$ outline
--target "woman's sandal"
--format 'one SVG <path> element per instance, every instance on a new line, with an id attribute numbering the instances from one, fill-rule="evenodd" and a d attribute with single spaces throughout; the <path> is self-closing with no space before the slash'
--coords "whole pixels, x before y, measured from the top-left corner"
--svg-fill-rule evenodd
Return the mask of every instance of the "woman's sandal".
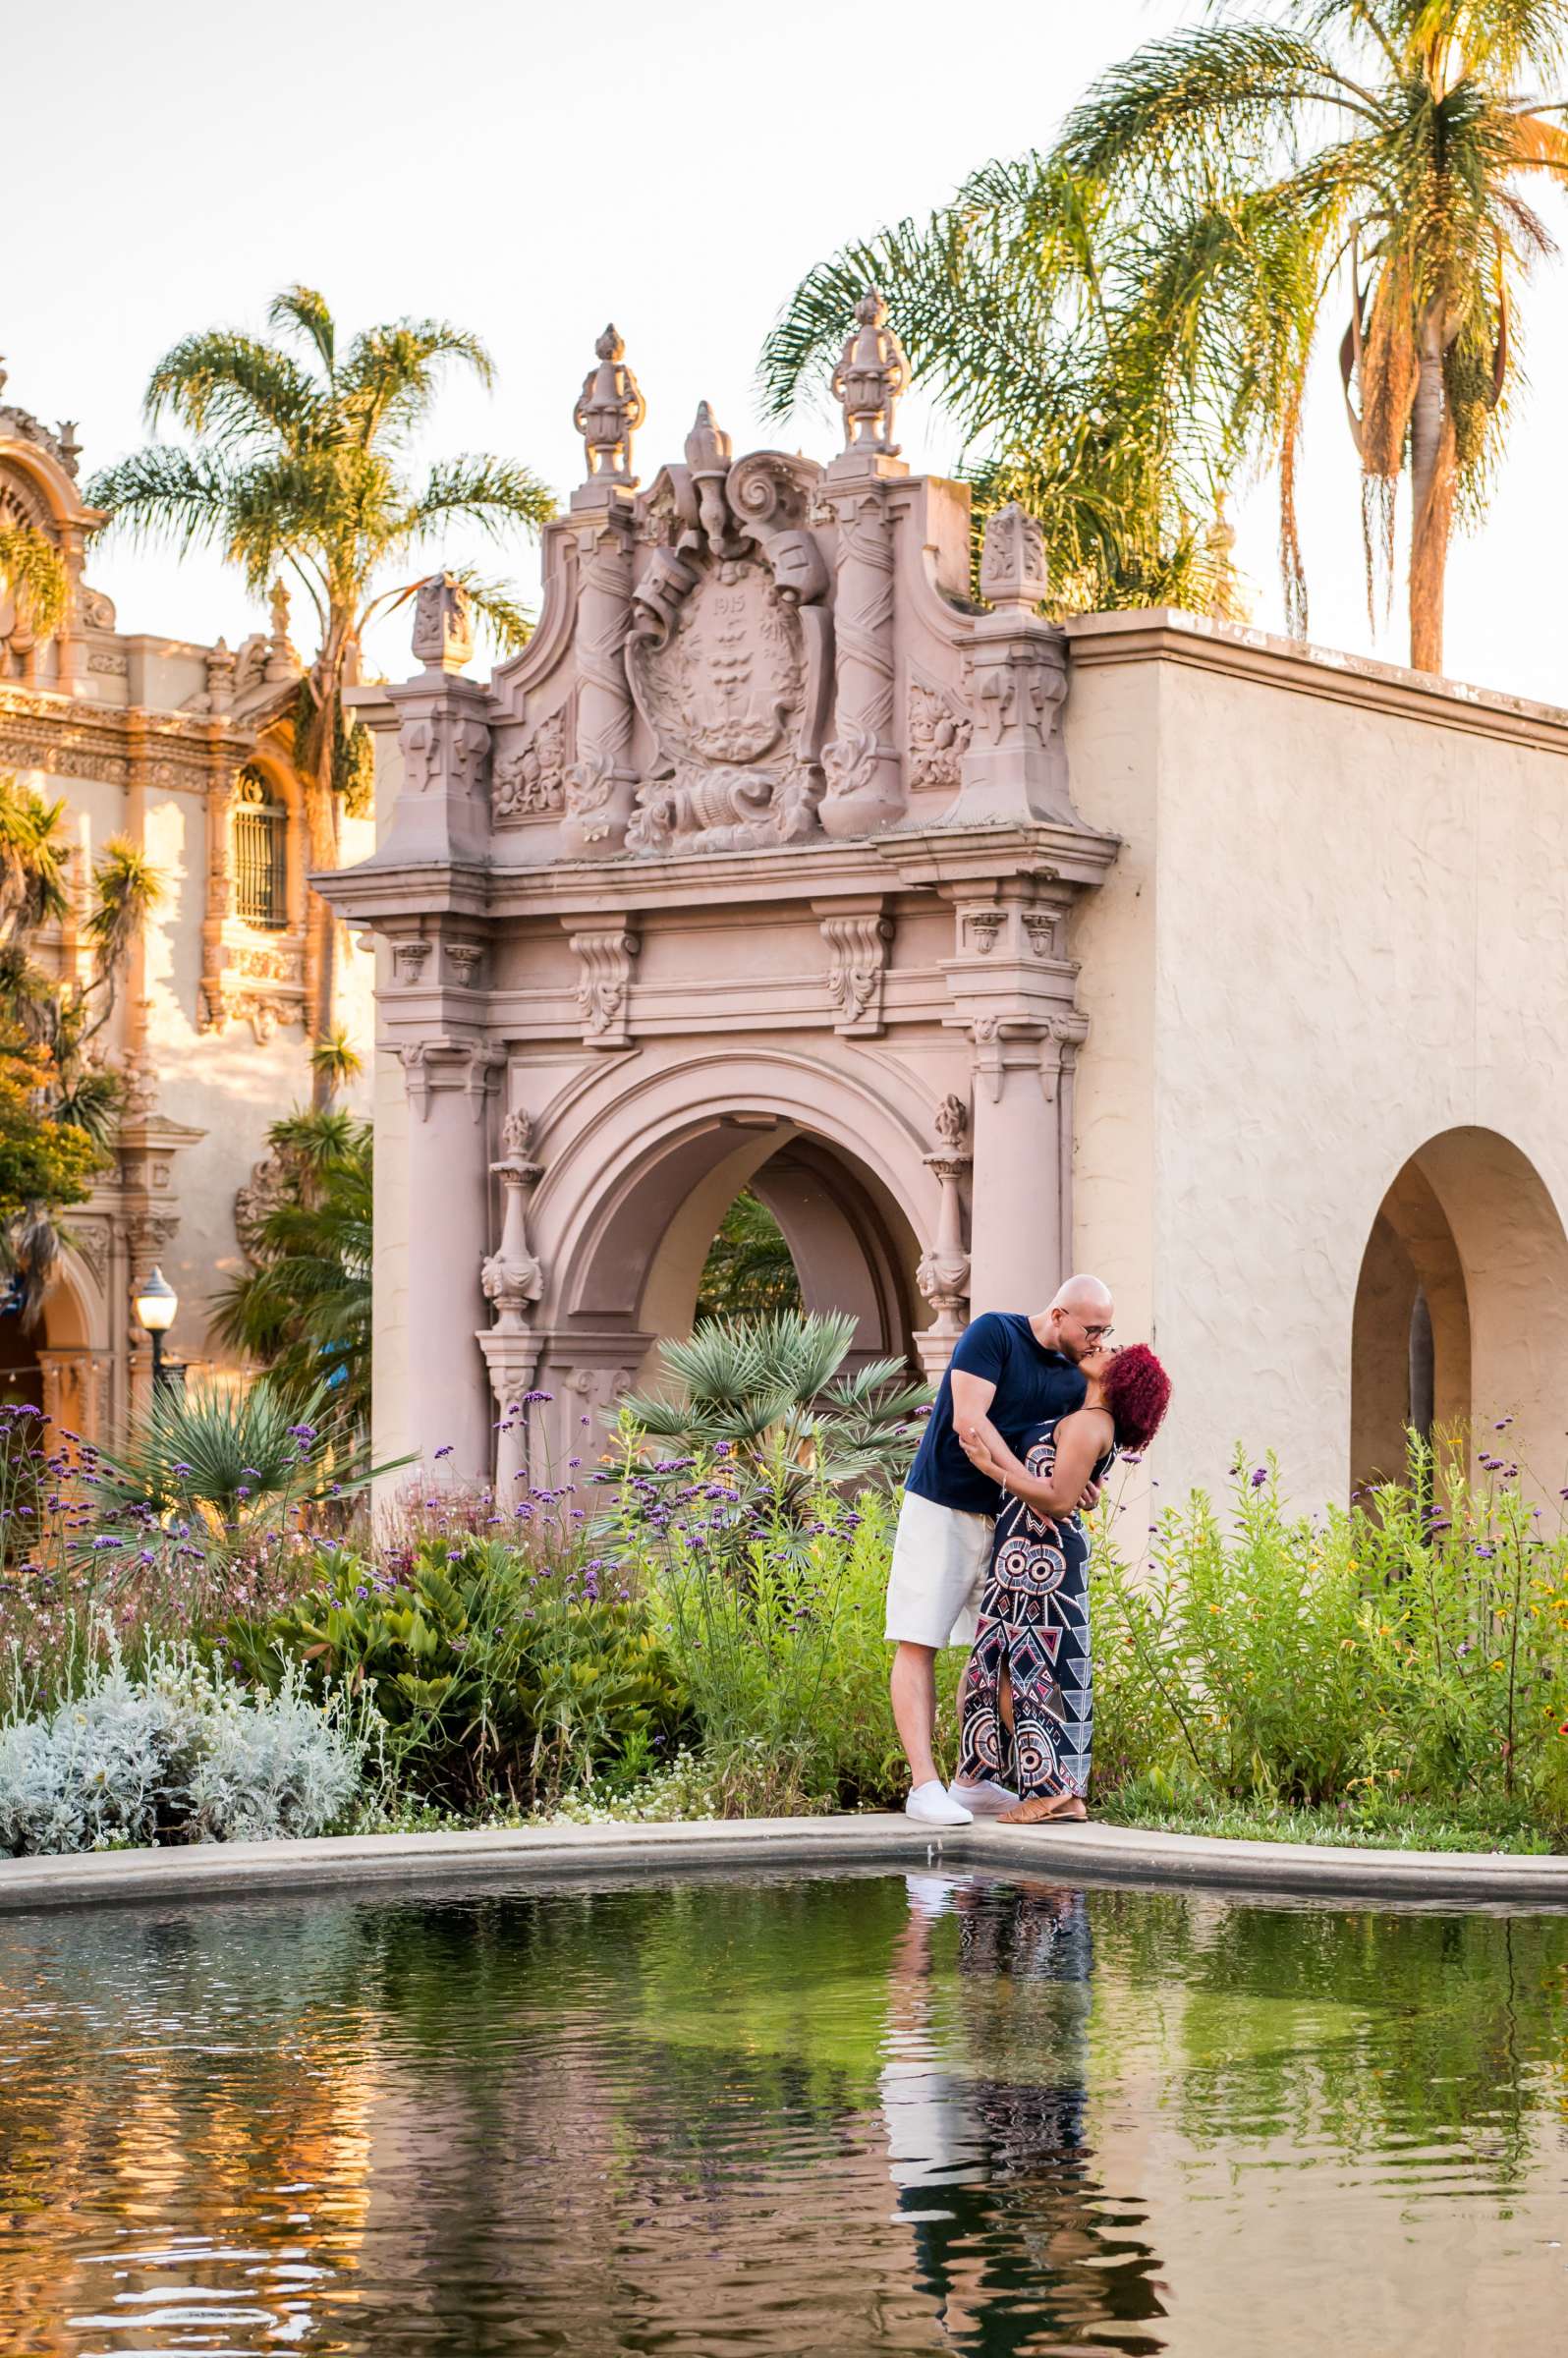
<path id="1" fill-rule="evenodd" d="M 1062 1821 L 1079 1824 L 1087 1819 L 1087 1810 L 1080 1796 L 1069 1794 L 1036 1796 L 999 1815 L 994 1822 L 999 1825 L 1031 1825 Z"/>

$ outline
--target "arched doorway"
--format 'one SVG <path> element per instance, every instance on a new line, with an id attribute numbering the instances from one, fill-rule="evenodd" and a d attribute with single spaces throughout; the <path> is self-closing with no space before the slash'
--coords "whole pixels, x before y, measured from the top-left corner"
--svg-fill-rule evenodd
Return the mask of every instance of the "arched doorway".
<path id="1" fill-rule="evenodd" d="M 1406 1427 L 1442 1435 L 1477 1432 L 1484 1447 L 1497 1419 L 1511 1418 L 1509 1448 L 1544 1490 L 1561 1485 L 1568 1412 L 1568 1238 L 1555 1203 L 1530 1158 L 1497 1132 L 1469 1126 L 1442 1133 L 1423 1146 L 1396 1173 L 1375 1214 L 1361 1269 L 1352 1323 L 1351 1487 L 1403 1476 Z"/>
<path id="2" fill-rule="evenodd" d="M 648 1073 L 633 1098 L 624 1087 L 561 1107 L 544 1134 L 532 1240 L 548 1278 L 536 1324 L 540 1347 L 535 1382 L 554 1402 L 543 1423 L 550 1448 L 613 1423 L 617 1394 L 658 1382 L 659 1341 L 691 1332 L 707 1257 L 729 1207 L 744 1191 L 766 1209 L 787 1246 L 805 1309 L 849 1311 L 857 1322 L 850 1367 L 887 1356 L 920 1365 L 917 1338 L 931 1319 L 917 1279 L 922 1251 L 935 1233 L 939 1185 L 925 1164 L 924 1108 L 916 1099 L 907 1111 L 805 1058 L 755 1051 L 745 1058 L 708 1056 Z"/>

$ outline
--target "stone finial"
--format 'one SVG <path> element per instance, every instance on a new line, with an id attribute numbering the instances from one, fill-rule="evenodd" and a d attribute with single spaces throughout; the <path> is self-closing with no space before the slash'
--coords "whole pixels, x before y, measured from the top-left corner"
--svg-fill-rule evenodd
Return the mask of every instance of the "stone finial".
<path id="1" fill-rule="evenodd" d="M 459 671 L 471 658 L 474 650 L 471 599 L 465 585 L 449 572 L 432 575 L 420 584 L 416 594 L 412 646 L 414 653 L 429 672 Z"/>
<path id="2" fill-rule="evenodd" d="M 270 632 L 267 644 L 264 676 L 269 682 L 297 678 L 302 667 L 299 656 L 289 637 L 290 596 L 281 577 L 274 582 L 269 597 Z"/>
<path id="3" fill-rule="evenodd" d="M 574 413 L 574 423 L 585 439 L 588 484 L 609 483 L 635 488 L 638 479 L 631 472 L 633 434 L 645 418 L 645 405 L 634 374 L 624 364 L 624 341 L 611 323 L 595 343 L 598 366 L 588 375 Z"/>
<path id="4" fill-rule="evenodd" d="M 980 595 L 994 607 L 1032 610 L 1047 595 L 1048 570 L 1042 530 L 1038 522 L 1018 503 L 1012 501 L 987 519 L 984 530 L 980 576 Z"/>
<path id="5" fill-rule="evenodd" d="M 79 477 L 80 469 L 81 445 L 76 436 L 78 421 L 61 421 L 58 426 L 61 465 L 74 482 Z"/>
<path id="6" fill-rule="evenodd" d="M 529 1159 L 535 1132 L 534 1118 L 527 1108 L 515 1108 L 504 1117 L 501 1127 L 503 1153 L 509 1160 L 525 1162 Z"/>
<path id="7" fill-rule="evenodd" d="M 846 342 L 830 385 L 845 414 L 845 450 L 868 454 L 896 455 L 898 447 L 891 437 L 896 404 L 911 380 L 908 361 L 897 335 L 887 327 L 887 306 L 877 291 L 868 289 L 855 308 L 857 327 Z"/>
<path id="8" fill-rule="evenodd" d="M 207 708 L 212 713 L 228 712 L 233 707 L 236 665 L 236 656 L 222 636 L 207 652 L 205 662 Z"/>
<path id="9" fill-rule="evenodd" d="M 934 1130 L 942 1150 L 949 1155 L 961 1152 L 969 1124 L 969 1109 L 965 1100 L 956 1094 L 949 1094 L 939 1102 L 934 1119 Z"/>
<path id="10" fill-rule="evenodd" d="M 708 403 L 702 400 L 699 406 L 694 425 L 685 442 L 685 461 L 697 486 L 700 518 L 710 547 L 716 555 L 727 537 L 730 521 L 724 486 L 733 456 L 732 438 L 717 425 Z"/>

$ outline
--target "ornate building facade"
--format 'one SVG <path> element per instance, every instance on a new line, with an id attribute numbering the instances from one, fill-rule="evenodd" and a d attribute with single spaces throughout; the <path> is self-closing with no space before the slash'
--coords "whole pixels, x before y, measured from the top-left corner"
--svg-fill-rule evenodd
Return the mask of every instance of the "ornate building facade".
<path id="1" fill-rule="evenodd" d="M 292 710 L 301 671 L 282 588 L 273 594 L 269 627 L 233 649 L 120 632 L 112 602 L 84 579 L 92 534 L 104 520 L 82 499 L 74 425 L 50 429 L 26 411 L 0 403 L 0 514 L 32 523 L 57 546 L 71 581 L 69 610 L 57 635 L 40 644 L 28 630 L 26 609 L 0 595 L 0 770 L 67 805 L 73 910 L 35 945 L 59 975 L 84 969 L 81 912 L 93 858 L 111 836 L 143 848 L 164 879 L 164 897 L 144 938 L 134 948 L 106 1050 L 129 1084 L 112 1168 L 67 1223 L 72 1242 L 38 1332 L 24 1333 L 14 1314 L 0 1317 L 0 1397 L 29 1398 L 91 1438 L 117 1429 L 148 1376 L 148 1350 L 130 1309 L 136 1288 L 158 1261 L 182 1297 L 173 1349 L 189 1366 L 224 1367 L 207 1328 L 207 1303 L 241 1262 L 235 1207 L 265 1159 L 267 1123 L 308 1097 L 305 908 L 308 860 L 291 750 Z M 349 1028 L 368 1037 L 368 960 L 340 960 L 339 1003 Z M 347 855 L 370 848 L 369 822 L 346 824 Z"/>
<path id="2" fill-rule="evenodd" d="M 412 1447 L 480 1480 L 585 1453 L 691 1317 L 705 1252 L 729 1201 L 749 1186 L 784 1228 L 809 1306 L 852 1309 L 863 1353 L 903 1352 L 934 1375 L 976 1310 L 1044 1304 L 1066 1268 L 1092 1265 L 1115 1286 L 1124 1334 L 1152 1334 L 1178 1375 L 1166 1460 L 1176 1481 L 1222 1482 L 1240 1436 L 1318 1497 L 1397 1461 L 1401 1423 L 1513 1412 L 1554 1484 L 1568 1390 L 1568 1126 L 1540 1011 L 1568 1008 L 1560 895 L 1568 843 L 1568 720 L 1560 713 L 1168 612 L 1042 620 L 1047 561 L 1036 524 L 1015 506 L 988 521 L 974 599 L 968 491 L 907 471 L 893 435 L 905 360 L 877 297 L 864 299 L 834 376 L 843 443 L 825 462 L 769 449 L 739 457 L 703 403 L 680 458 L 642 485 L 632 462 L 643 398 L 610 328 L 577 404 L 586 475 L 547 537 L 545 608 L 529 648 L 478 685 L 460 587 L 438 577 L 418 600 L 415 677 L 359 701 L 378 739 L 378 849 L 322 884 L 345 918 L 378 937 L 376 1441 L 383 1457 Z"/>

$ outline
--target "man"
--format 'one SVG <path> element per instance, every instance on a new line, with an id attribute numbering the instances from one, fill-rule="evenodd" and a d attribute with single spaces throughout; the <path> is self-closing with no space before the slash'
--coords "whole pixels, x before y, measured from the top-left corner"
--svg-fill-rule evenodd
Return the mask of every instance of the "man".
<path id="1" fill-rule="evenodd" d="M 975 1319 L 958 1341 L 908 1477 L 890 1569 L 885 1635 L 897 1646 L 890 1681 L 894 1717 L 913 1780 L 905 1812 L 920 1822 L 954 1827 L 1013 1806 L 1017 1798 L 998 1785 L 944 1789 L 934 1766 L 935 1657 L 940 1647 L 973 1639 L 976 1607 L 989 1560 L 999 1497 L 996 1485 L 971 1463 L 958 1438 L 958 1427 L 976 1427 L 990 1446 L 999 1435 L 1011 1448 L 1029 1428 L 1081 1407 L 1087 1387 L 1076 1363 L 1111 1332 L 1113 1298 L 1099 1279 L 1079 1274 L 1066 1280 L 1047 1310 L 1038 1314 L 987 1313 Z"/>

